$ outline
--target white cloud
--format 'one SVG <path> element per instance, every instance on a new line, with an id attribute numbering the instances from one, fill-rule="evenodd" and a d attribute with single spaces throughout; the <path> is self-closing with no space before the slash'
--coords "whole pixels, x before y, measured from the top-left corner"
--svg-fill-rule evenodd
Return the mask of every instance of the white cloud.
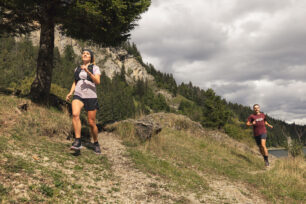
<path id="1" fill-rule="evenodd" d="M 143 15 L 136 30 L 132 34 L 132 39 L 137 45 L 145 61 L 151 63 L 159 70 L 173 73 L 178 82 L 191 82 L 204 89 L 212 88 L 229 101 L 236 102 L 246 105 L 251 105 L 255 103 L 261 103 L 267 113 L 276 117 L 290 122 L 295 121 L 300 122 L 306 121 L 305 87 L 306 83 L 306 28 L 303 21 L 306 17 L 306 1 L 290 0 L 208 0 L 204 1 L 200 0 L 171 0 L 165 1 L 153 0 L 149 11 Z"/>

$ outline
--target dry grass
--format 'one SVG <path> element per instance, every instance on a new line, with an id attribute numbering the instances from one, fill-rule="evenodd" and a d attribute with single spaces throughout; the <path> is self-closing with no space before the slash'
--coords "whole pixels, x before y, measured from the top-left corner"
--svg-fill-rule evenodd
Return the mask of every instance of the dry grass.
<path id="1" fill-rule="evenodd" d="M 28 137 L 33 135 L 37 136 L 36 132 L 37 133 L 42 136 L 49 136 L 66 137 L 70 134 L 71 126 L 71 120 L 68 113 L 64 114 L 60 111 L 54 108 L 47 109 L 44 107 L 37 105 L 33 103 L 29 100 L 24 98 L 20 98 L 13 96 L 6 96 L 0 95 L 0 99 L 2 103 L 0 107 L 1 114 L 0 119 L 1 128 L 0 133 L 7 134 L 5 133 L 10 133 L 21 139 L 23 137 Z M 28 104 L 28 111 L 23 111 L 18 109 L 18 104 Z"/>
<path id="2" fill-rule="evenodd" d="M 277 161 L 271 170 L 265 172 L 261 158 L 245 145 L 236 142 L 221 132 L 204 129 L 198 124 L 181 115 L 159 113 L 148 116 L 163 126 L 162 132 L 143 143 L 136 139 L 134 126 L 128 122 L 113 124 L 115 131 L 122 137 L 124 142 L 129 148 L 130 155 L 138 168 L 145 172 L 157 175 L 169 182 L 170 187 L 179 191 L 189 191 L 194 193 L 209 191 L 208 183 L 210 179 L 221 177 L 237 182 L 246 183 L 249 187 L 261 192 L 267 200 L 276 203 L 305 203 L 306 176 L 305 169 L 306 165 L 305 158 L 300 157 L 295 159 L 282 159 Z M 87 195 L 96 196 L 89 193 L 93 190 L 79 184 L 72 175 L 82 178 L 84 182 L 94 179 L 93 174 L 102 178 L 111 178 L 111 174 L 108 170 L 110 165 L 105 157 L 92 157 L 92 151 L 85 151 L 79 159 L 69 154 L 68 148 L 70 144 L 63 142 L 71 127 L 71 120 L 69 116 L 55 109 L 49 109 L 33 104 L 29 100 L 10 96 L 0 95 L 0 167 L 0 202 L 24 203 L 31 202 L 35 203 L 44 202 L 66 202 L 77 197 L 81 197 L 80 203 L 89 199 Z M 29 103 L 29 110 L 24 112 L 16 108 L 21 103 Z M 86 172 L 87 176 L 81 172 Z"/>
<path id="3" fill-rule="evenodd" d="M 279 203 L 281 201 L 285 201 L 285 203 L 306 203 L 306 161 L 304 157 L 299 157 L 294 159 L 292 158 L 279 159 L 276 163 L 274 168 L 268 171 L 257 176 L 257 181 L 251 181 L 260 187 L 263 193 L 275 203 Z"/>
<path id="4" fill-rule="evenodd" d="M 82 150 L 82 157 L 77 157 L 69 150 L 70 142 L 65 139 L 70 132 L 71 124 L 71 119 L 68 114 L 53 108 L 48 108 L 37 105 L 24 98 L 20 98 L 13 96 L 0 95 L 0 109 L 1 113 L 0 118 L 1 123 L 0 136 L 0 203 L 69 203 L 73 200 L 77 200 L 81 203 L 86 203 L 90 200 L 99 199 L 100 193 L 94 193 L 100 189 L 91 189 L 89 186 L 94 184 L 96 178 L 104 179 L 111 178 L 110 164 L 105 156 L 95 156 L 92 150 L 88 149 Z M 20 103 L 26 103 L 30 105 L 27 111 L 22 111 L 17 108 Z"/>
<path id="5" fill-rule="evenodd" d="M 195 188 L 196 184 L 202 186 L 202 190 L 207 189 L 207 179 L 211 179 L 225 176 L 226 178 L 235 182 L 241 182 L 246 184 L 251 192 L 255 186 L 255 191 L 261 192 L 267 200 L 276 203 L 303 203 L 305 200 L 305 159 L 301 158 L 293 159 L 278 160 L 271 170 L 266 171 L 262 160 L 257 151 L 247 145 L 238 142 L 220 132 L 204 129 L 198 124 L 181 115 L 157 113 L 149 116 L 164 127 L 162 131 L 144 143 L 138 143 L 138 145 L 130 146 L 130 153 L 137 167 L 144 171 L 160 176 L 169 181 L 174 189 L 198 192 L 200 188 Z M 133 129 L 126 124 L 122 125 L 117 122 L 117 131 L 123 139 L 130 137 L 133 141 Z"/>

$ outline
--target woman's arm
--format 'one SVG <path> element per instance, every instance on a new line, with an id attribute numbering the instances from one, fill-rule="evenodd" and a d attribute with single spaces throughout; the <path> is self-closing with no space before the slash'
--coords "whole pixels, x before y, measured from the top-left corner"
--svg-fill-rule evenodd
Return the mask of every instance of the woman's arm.
<path id="1" fill-rule="evenodd" d="M 82 65 L 81 68 L 86 71 L 87 75 L 88 74 L 95 84 L 100 84 L 100 74 L 95 74 L 91 73 L 88 69 L 88 65 L 84 66 L 86 65 Z"/>
<path id="2" fill-rule="evenodd" d="M 88 71 L 87 73 L 91 78 L 95 84 L 100 84 L 100 75 L 99 74 L 95 74 L 95 75 Z"/>
<path id="3" fill-rule="evenodd" d="M 75 81 L 74 81 L 71 88 L 70 92 L 68 93 L 66 97 L 66 101 L 69 101 L 71 97 L 74 92 L 75 88 Z"/>

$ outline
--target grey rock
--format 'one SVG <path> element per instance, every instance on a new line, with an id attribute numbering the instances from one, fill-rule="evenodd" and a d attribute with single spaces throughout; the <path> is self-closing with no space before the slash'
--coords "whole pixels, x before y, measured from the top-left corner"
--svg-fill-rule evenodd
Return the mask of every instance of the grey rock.
<path id="1" fill-rule="evenodd" d="M 96 64 L 100 67 L 101 71 L 105 71 L 105 73 L 109 78 L 113 78 L 116 73 L 120 73 L 123 65 L 126 73 L 126 79 L 128 83 L 133 84 L 138 80 L 148 81 L 153 82 L 154 78 L 152 75 L 148 74 L 145 68 L 133 56 L 128 54 L 127 50 L 119 47 L 102 47 L 98 45 L 86 45 L 86 42 L 80 43 L 80 41 L 75 40 L 71 38 L 61 34 L 58 29 L 55 29 L 55 38 L 54 42 L 60 53 L 63 54 L 66 46 L 71 45 L 76 55 L 81 56 L 82 46 L 89 48 L 95 53 L 95 60 Z M 27 37 L 32 41 L 33 45 L 38 46 L 39 42 L 40 35 L 39 31 L 34 31 Z M 16 38 L 17 41 L 21 40 L 21 38 Z M 74 70 L 74 67 L 70 68 Z"/>
<path id="2" fill-rule="evenodd" d="M 134 125 L 136 130 L 136 133 L 140 140 L 144 142 L 144 141 L 148 140 L 154 135 L 158 134 L 162 129 L 160 125 L 152 120 L 145 118 L 144 119 L 135 121 Z"/>

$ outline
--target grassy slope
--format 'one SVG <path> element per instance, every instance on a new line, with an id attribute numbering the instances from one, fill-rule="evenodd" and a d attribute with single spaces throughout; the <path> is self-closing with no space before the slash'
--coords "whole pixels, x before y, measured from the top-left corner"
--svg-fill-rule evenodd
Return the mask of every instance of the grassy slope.
<path id="1" fill-rule="evenodd" d="M 129 152 L 137 167 L 152 174 L 159 175 L 164 179 L 168 180 L 173 189 L 180 191 L 190 191 L 196 193 L 200 199 L 202 194 L 209 190 L 209 184 L 212 179 L 222 178 L 235 182 L 245 183 L 250 192 L 260 192 L 264 197 L 268 201 L 276 203 L 301 203 L 305 202 L 305 188 L 306 174 L 305 170 L 306 164 L 304 158 L 277 160 L 272 169 L 266 171 L 264 167 L 262 158 L 249 149 L 245 149 L 245 145 L 234 142 L 229 138 L 220 140 L 214 135 L 225 135 L 219 132 L 206 130 L 194 124 L 195 123 L 184 117 L 172 114 L 161 115 L 157 114 L 152 117 L 164 127 L 159 134 L 154 136 L 151 140 L 141 144 L 133 142 L 134 131 L 130 124 L 122 123 L 118 125 L 117 131 L 122 137 L 125 144 L 129 146 Z"/>
<path id="2" fill-rule="evenodd" d="M 68 115 L 53 109 L 48 109 L 31 104 L 29 100 L 8 96 L 0 95 L 0 99 L 1 103 L 0 108 L 0 177 L 0 201 L 5 203 L 9 202 L 14 203 L 29 202 L 33 203 L 40 202 L 63 203 L 70 203 L 74 201 L 84 202 L 92 199 L 103 200 L 103 196 L 97 192 L 100 190 L 95 183 L 102 179 L 110 179 L 112 175 L 110 171 L 110 165 L 106 158 L 102 156 L 98 157 L 94 156 L 93 152 L 85 149 L 82 153 L 82 157 L 75 157 L 69 150 L 70 142 L 66 140 L 71 128 L 71 120 Z M 21 103 L 29 103 L 29 110 L 25 112 L 18 111 L 17 106 Z"/>
<path id="3" fill-rule="evenodd" d="M 21 103 L 30 103 L 28 100 L 10 96 L 0 95 L 0 190 L 0 202 L 36 202 L 69 203 L 73 201 L 87 202 L 91 200 L 93 202 L 104 199 L 99 180 L 112 180 L 111 164 L 105 156 L 95 157 L 92 151 L 85 149 L 80 157 L 76 157 L 70 153 L 69 148 L 70 142 L 65 139 L 69 133 L 71 126 L 71 121 L 68 115 L 53 109 L 42 108 L 34 104 L 30 104 L 29 111 L 20 113 L 16 107 Z M 163 130 L 149 141 L 142 143 L 135 142 L 134 131 L 130 124 L 121 124 L 117 130 L 122 136 L 136 167 L 149 174 L 154 174 L 169 182 L 169 186 L 177 192 L 188 191 L 196 193 L 200 198 L 202 194 L 211 190 L 209 185 L 215 178 L 223 178 L 230 181 L 244 183 L 250 191 L 261 192 L 267 200 L 276 203 L 305 203 L 305 158 L 299 158 L 292 160 L 279 160 L 270 171 L 264 171 L 262 159 L 250 151 L 246 151 L 232 143 L 230 139 L 222 140 L 218 139 L 223 133 L 203 129 L 191 121 L 183 117 L 172 114 L 158 115 L 153 119 L 163 125 Z M 110 186 L 109 192 L 113 191 Z"/>

